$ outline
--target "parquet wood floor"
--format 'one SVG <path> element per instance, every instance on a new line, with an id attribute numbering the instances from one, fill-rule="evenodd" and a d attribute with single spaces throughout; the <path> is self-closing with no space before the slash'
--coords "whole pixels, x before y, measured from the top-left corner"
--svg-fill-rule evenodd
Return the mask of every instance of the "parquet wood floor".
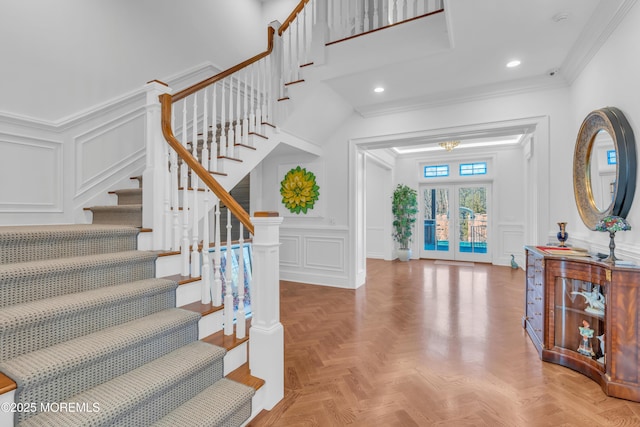
<path id="1" fill-rule="evenodd" d="M 285 329 L 285 397 L 272 411 L 263 411 L 248 425 L 252 427 L 273 426 L 580 426 L 640 426 L 640 404 L 607 397 L 597 383 L 570 369 L 541 361 L 521 322 L 524 303 L 524 271 L 478 263 L 471 267 L 439 264 L 426 260 L 413 260 L 407 263 L 369 259 L 367 263 L 367 283 L 358 290 L 348 290 L 281 281 L 281 320 Z"/>

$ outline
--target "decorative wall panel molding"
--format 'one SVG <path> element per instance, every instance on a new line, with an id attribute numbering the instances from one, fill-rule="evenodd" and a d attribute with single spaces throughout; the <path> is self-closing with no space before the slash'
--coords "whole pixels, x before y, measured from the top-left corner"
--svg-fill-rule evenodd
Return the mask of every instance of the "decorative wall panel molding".
<path id="1" fill-rule="evenodd" d="M 59 141 L 41 139 L 19 135 L 0 133 L 0 183 L 0 212 L 61 212 L 63 208 L 63 143 Z M 27 170 L 24 165 L 30 165 Z"/>
<path id="2" fill-rule="evenodd" d="M 304 239 L 305 250 L 304 267 L 308 269 L 314 269 L 329 270 L 343 272 L 345 264 L 344 250 L 346 242 L 346 238 L 342 237 L 306 236 Z"/>
<path id="3" fill-rule="evenodd" d="M 124 169 L 145 155 L 145 112 L 143 108 L 139 108 L 133 111 L 81 134 L 75 138 L 76 154 L 75 197 L 81 195 L 120 170 Z"/>
<path id="4" fill-rule="evenodd" d="M 289 266 L 296 267 L 300 266 L 300 236 L 282 236 L 281 234 L 280 240 L 281 244 L 280 249 L 280 264 Z"/>

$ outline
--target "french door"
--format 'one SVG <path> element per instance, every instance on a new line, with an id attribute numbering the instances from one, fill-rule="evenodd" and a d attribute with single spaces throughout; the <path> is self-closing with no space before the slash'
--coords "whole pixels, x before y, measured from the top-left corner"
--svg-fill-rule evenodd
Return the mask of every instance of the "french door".
<path id="1" fill-rule="evenodd" d="M 423 225 L 420 253 L 421 258 L 485 262 L 491 262 L 489 235 L 490 184 L 453 184 L 451 185 L 425 185 L 420 187 L 421 210 Z"/>

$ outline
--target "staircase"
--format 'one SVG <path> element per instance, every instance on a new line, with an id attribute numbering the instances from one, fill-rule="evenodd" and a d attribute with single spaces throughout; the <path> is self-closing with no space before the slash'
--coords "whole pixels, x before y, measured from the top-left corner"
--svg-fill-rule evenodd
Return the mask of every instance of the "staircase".
<path id="1" fill-rule="evenodd" d="M 14 423 L 21 426 L 120 425 L 239 425 L 250 416 L 254 389 L 223 377 L 225 349 L 197 339 L 201 314 L 176 307 L 177 280 L 155 278 L 157 253 L 136 250 L 139 230 L 134 227 L 96 224 L 79 225 L 18 227 L 2 227 L 0 233 L 0 371 L 16 382 Z"/>

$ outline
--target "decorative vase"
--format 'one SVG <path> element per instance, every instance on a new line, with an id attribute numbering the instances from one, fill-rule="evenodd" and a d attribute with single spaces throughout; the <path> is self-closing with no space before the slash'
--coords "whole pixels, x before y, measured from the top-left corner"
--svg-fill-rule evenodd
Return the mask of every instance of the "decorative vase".
<path id="1" fill-rule="evenodd" d="M 565 247 L 565 243 L 568 238 L 568 234 L 566 231 L 566 226 L 567 222 L 558 222 L 558 227 L 559 225 L 560 230 L 557 234 L 557 238 L 560 243 L 559 242 L 559 247 Z"/>
<path id="2" fill-rule="evenodd" d="M 398 258 L 401 261 L 409 261 L 411 257 L 411 249 L 403 249 L 401 248 L 397 250 Z"/>

